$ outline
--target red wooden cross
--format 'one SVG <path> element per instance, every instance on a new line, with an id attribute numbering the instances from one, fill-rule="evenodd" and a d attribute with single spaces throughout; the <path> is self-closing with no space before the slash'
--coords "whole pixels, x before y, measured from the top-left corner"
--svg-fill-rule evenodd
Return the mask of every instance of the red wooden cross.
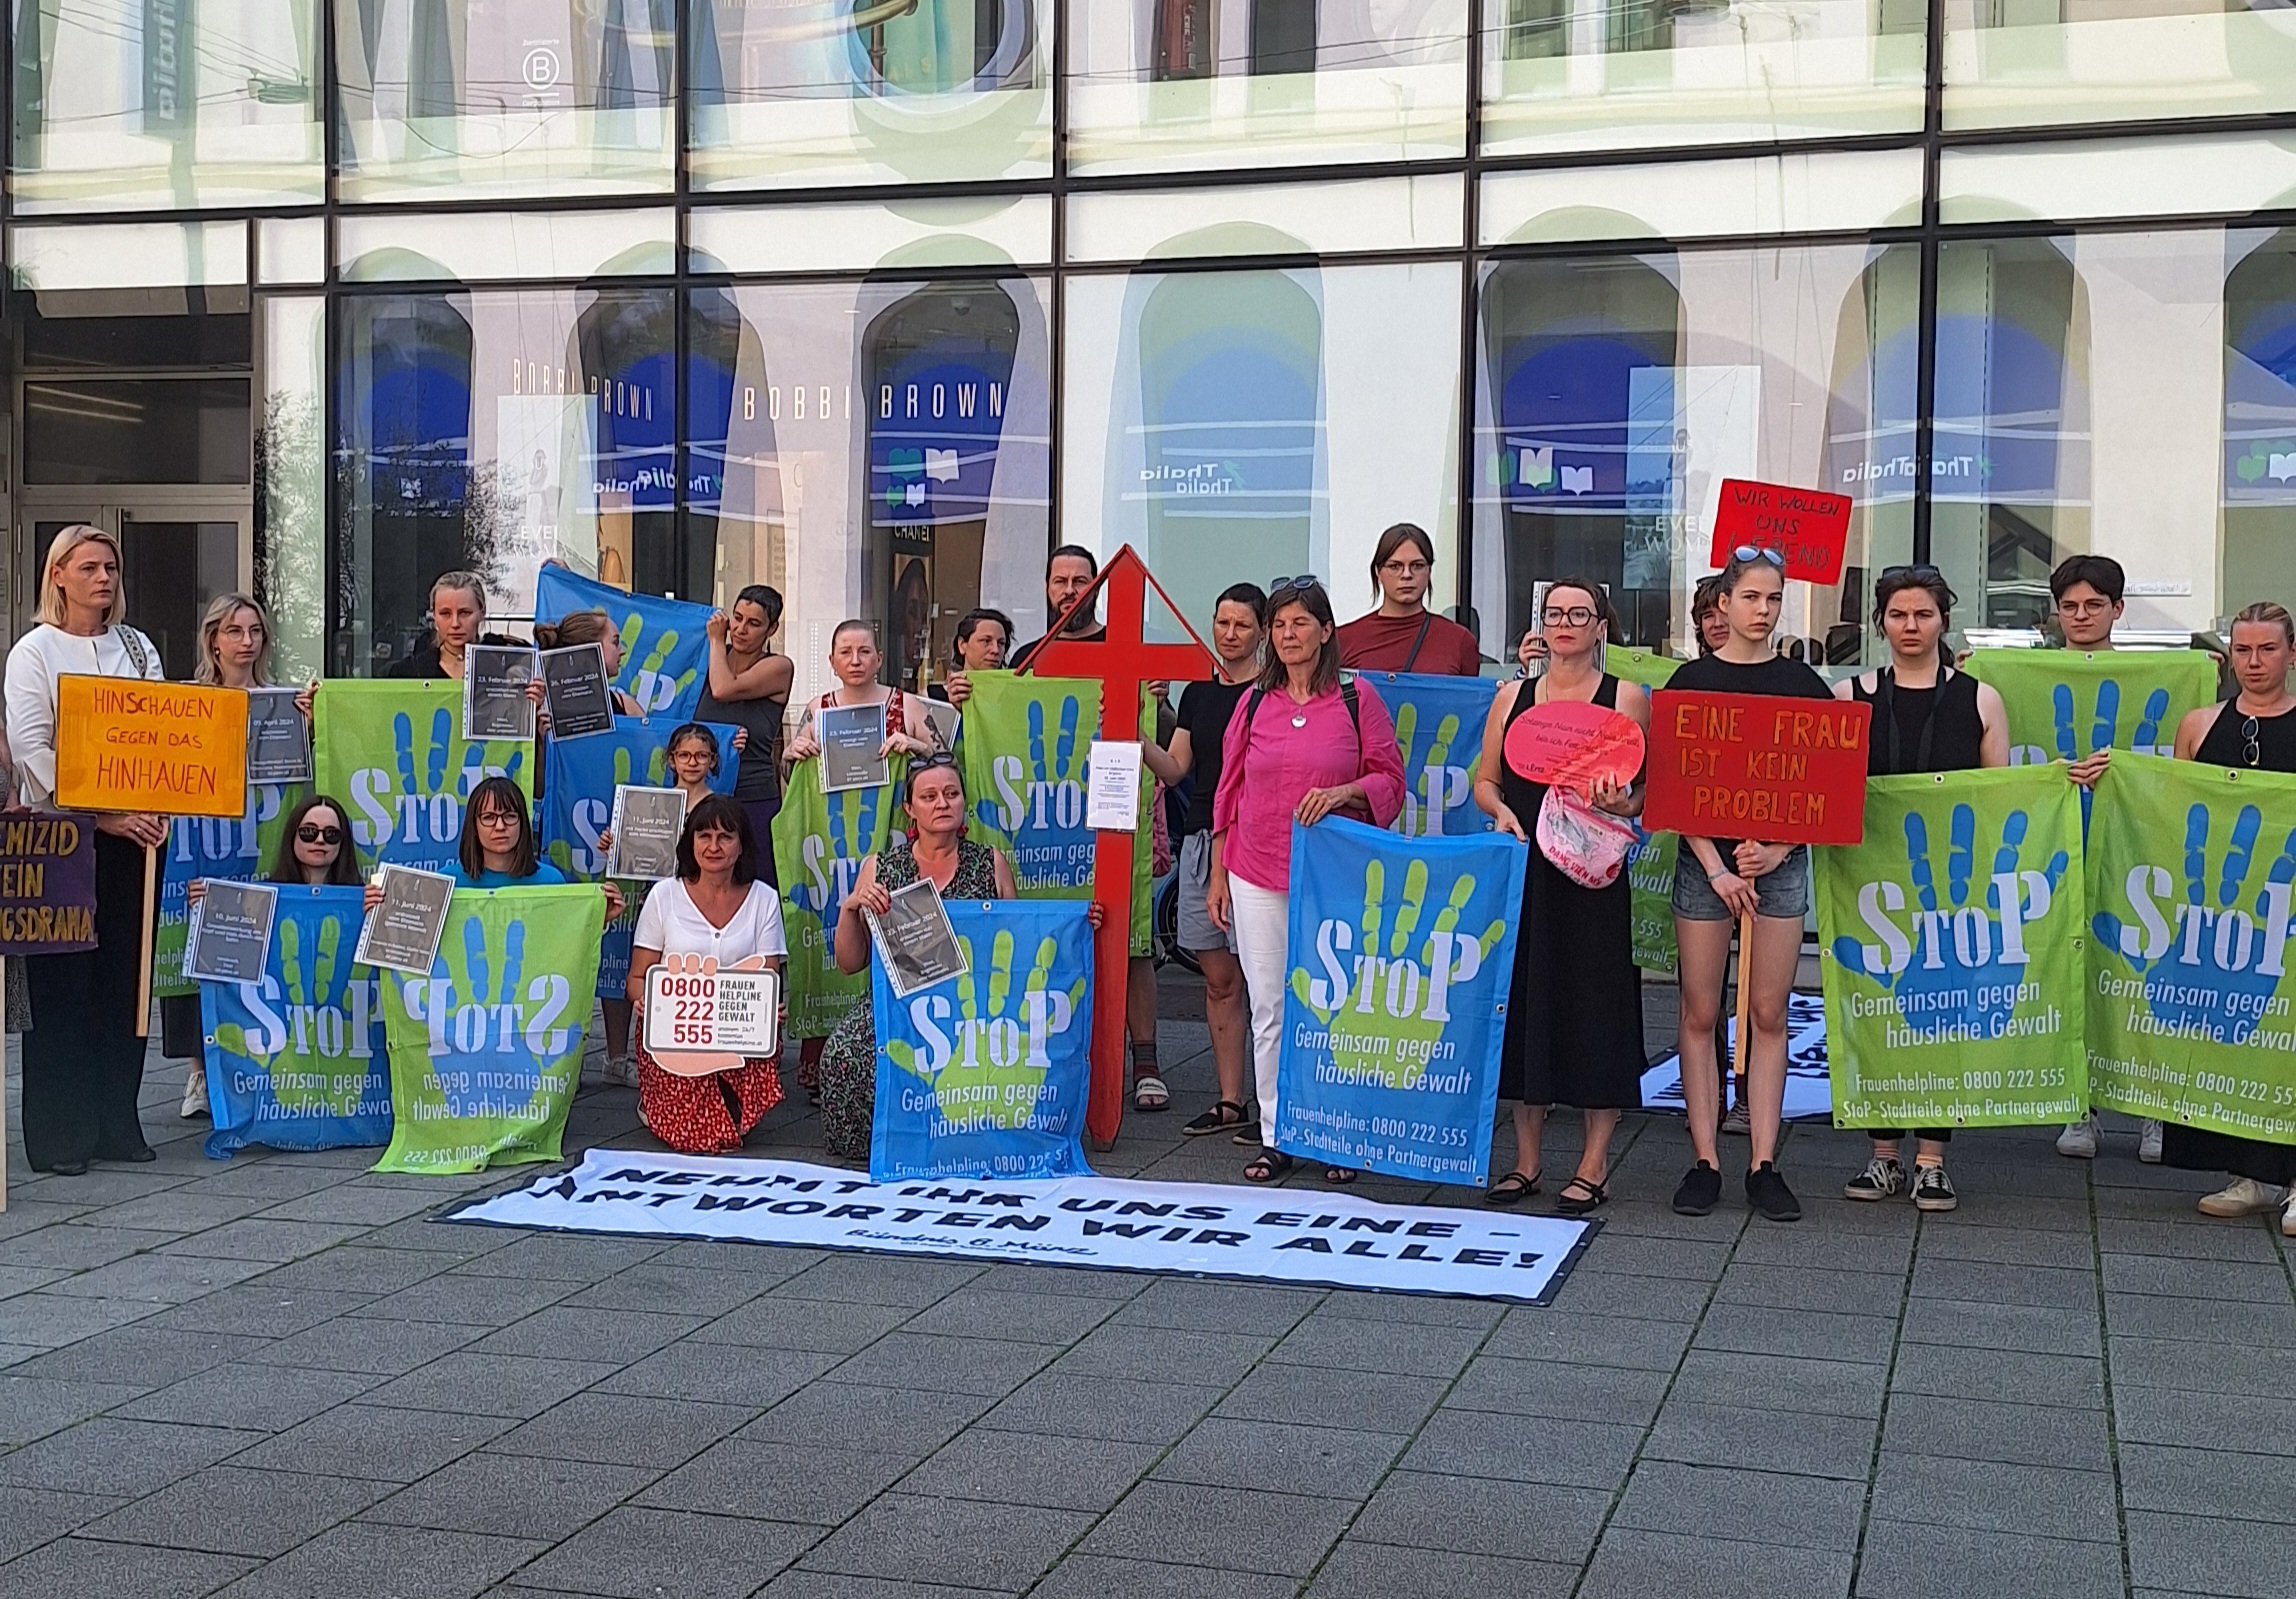
<path id="1" fill-rule="evenodd" d="M 1151 682 L 1209 680 L 1217 670 L 1214 658 L 1128 544 L 1106 563 L 1090 588 L 1064 612 L 1021 670 L 1039 675 L 1097 679 L 1102 683 L 1100 737 L 1111 742 L 1140 739 L 1139 712 L 1143 686 Z M 1103 908 L 1103 922 L 1095 937 L 1095 986 L 1087 1131 L 1100 1149 L 1113 1143 L 1122 1119 L 1125 1077 L 1124 1041 L 1135 849 L 1144 843 L 1133 833 L 1104 830 L 1097 835 L 1093 897 Z M 1144 637 L 1146 591 L 1152 587 L 1188 633 L 1190 643 L 1149 644 Z M 1071 615 L 1086 614 L 1104 589 L 1107 596 L 1106 636 L 1098 641 L 1066 638 L 1060 631 Z"/>

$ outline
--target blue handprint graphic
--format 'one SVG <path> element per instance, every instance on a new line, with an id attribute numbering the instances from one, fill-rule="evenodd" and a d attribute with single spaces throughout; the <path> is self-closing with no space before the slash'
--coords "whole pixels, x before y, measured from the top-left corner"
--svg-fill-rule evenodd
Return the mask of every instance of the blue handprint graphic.
<path id="1" fill-rule="evenodd" d="M 1093 834 L 1085 824 L 1085 796 L 1091 732 L 1082 698 L 1073 691 L 1060 691 L 1057 725 L 1048 736 L 1047 709 L 1050 692 L 1040 691 L 1027 702 L 1028 755 L 1000 751 L 990 757 L 990 780 L 975 801 L 974 820 L 993 844 L 1009 849 L 1022 892 L 1075 888 L 1090 881 L 1094 854 Z"/>
<path id="2" fill-rule="evenodd" d="M 2072 683 L 2059 681 L 2052 689 L 2056 754 L 2070 763 L 2101 749 L 2123 747 L 2146 753 L 2170 754 L 2159 746 L 2160 728 L 2170 709 L 2171 695 L 2167 686 L 2156 686 L 2146 697 L 2132 737 L 2125 746 L 2118 742 L 2121 690 L 2118 680 L 2107 678 L 2097 682 L 2090 735 L 2085 747 L 2078 741 L 2077 712 Z"/>
<path id="3" fill-rule="evenodd" d="M 470 790 L 490 775 L 503 775 L 519 783 L 527 758 L 527 746 L 517 741 L 465 741 L 459 735 L 454 712 L 442 704 L 433 709 L 426 742 L 418 753 L 413 714 L 403 710 L 393 713 L 392 726 L 397 785 L 387 817 L 387 826 L 375 859 L 439 870 L 454 858 L 460 837 L 463 805 Z"/>
<path id="4" fill-rule="evenodd" d="M 2263 814 L 2255 804 L 2243 804 L 2220 839 L 2210 807 L 2197 801 L 2186 810 L 2181 900 L 2167 866 L 2141 862 L 2105 890 L 2126 899 L 2130 920 L 2101 908 L 2092 921 L 2101 956 L 2119 959 L 2141 977 L 2150 1015 L 2169 1028 L 2233 1043 L 2244 1042 L 2271 1008 L 2281 983 L 2291 912 L 2291 884 L 2296 882 L 2296 828 L 2288 833 L 2270 866 L 2256 878 Z"/>
<path id="5" fill-rule="evenodd" d="M 818 922 L 823 938 L 832 937 L 844 898 L 850 893 L 862 861 L 884 844 L 890 787 L 845 790 L 823 796 L 824 829 L 807 835 L 802 842 L 803 873 L 785 893 Z"/>
<path id="6" fill-rule="evenodd" d="M 1945 893 L 1940 895 L 1927 814 L 1909 809 L 1903 820 L 1906 872 L 1914 893 L 1911 907 L 1900 884 L 1887 878 L 1860 886 L 1857 905 L 1873 944 L 1845 934 L 1834 939 L 1830 954 L 1842 968 L 1876 981 L 1895 995 L 1902 1018 L 1917 1027 L 1965 1026 L 1975 1038 L 2000 1038 L 2014 1013 L 2018 986 L 2041 922 L 2049 915 L 2070 864 L 2068 851 L 2058 848 L 2036 867 L 2026 857 L 2031 818 L 2022 807 L 2005 815 L 1986 875 L 1977 878 L 1977 818 L 1971 803 L 1954 803 L 1946 819 Z"/>

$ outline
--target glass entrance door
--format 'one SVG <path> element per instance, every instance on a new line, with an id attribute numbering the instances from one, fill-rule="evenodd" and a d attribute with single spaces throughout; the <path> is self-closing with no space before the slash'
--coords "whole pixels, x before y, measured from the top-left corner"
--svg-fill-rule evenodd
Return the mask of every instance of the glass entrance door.
<path id="1" fill-rule="evenodd" d="M 19 629 L 36 617 L 38 584 L 52 540 L 64 528 L 84 521 L 113 533 L 121 545 L 126 619 L 153 640 L 170 680 L 190 680 L 198 663 L 198 625 L 208 603 L 219 594 L 245 589 L 252 545 L 249 513 L 242 507 L 155 502 L 89 503 L 37 503 L 25 509 L 23 570 L 28 579 L 21 587 Z"/>

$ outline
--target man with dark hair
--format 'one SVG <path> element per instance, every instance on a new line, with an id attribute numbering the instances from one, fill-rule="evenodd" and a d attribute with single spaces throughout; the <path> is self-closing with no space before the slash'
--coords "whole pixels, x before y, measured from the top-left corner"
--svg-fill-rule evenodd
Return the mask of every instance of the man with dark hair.
<path id="1" fill-rule="evenodd" d="M 1048 631 L 1065 610 L 1090 588 L 1098 576 L 1097 559 L 1091 551 L 1077 545 L 1064 545 L 1054 550 L 1048 558 L 1045 579 Z M 1097 603 L 1080 608 L 1064 629 L 1061 636 L 1078 641 L 1096 641 L 1105 637 L 1106 625 L 1099 620 Z M 1046 640 L 1042 636 L 1019 647 L 1009 656 L 1009 663 L 1015 671 L 1023 667 Z"/>

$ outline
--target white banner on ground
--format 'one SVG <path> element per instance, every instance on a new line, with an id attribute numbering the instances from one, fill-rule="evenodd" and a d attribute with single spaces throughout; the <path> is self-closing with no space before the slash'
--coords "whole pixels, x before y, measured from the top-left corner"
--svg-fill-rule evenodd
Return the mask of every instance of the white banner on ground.
<path id="1" fill-rule="evenodd" d="M 1788 1063 L 1782 1116 L 1787 1120 L 1831 1121 L 1832 1103 L 1823 1002 L 1821 996 L 1796 992 L 1790 995 L 1788 1023 Z M 1640 1085 L 1644 1109 L 1672 1115 L 1685 1114 L 1679 1055 L 1671 1054 L 1646 1070 Z M 1725 1019 L 1731 1035 L 1735 1039 L 1735 1015 Z"/>
<path id="2" fill-rule="evenodd" d="M 1383 1204 L 1317 1189 L 1269 1190 L 1082 1177 L 1039 1182 L 904 1182 L 880 1185 L 853 1171 L 778 1160 L 591 1150 L 577 1166 L 457 1207 L 445 1220 L 571 1231 L 705 1239 L 1236 1278 L 1545 1303 L 1595 1229 L 1590 1222 L 1466 1209 Z"/>

